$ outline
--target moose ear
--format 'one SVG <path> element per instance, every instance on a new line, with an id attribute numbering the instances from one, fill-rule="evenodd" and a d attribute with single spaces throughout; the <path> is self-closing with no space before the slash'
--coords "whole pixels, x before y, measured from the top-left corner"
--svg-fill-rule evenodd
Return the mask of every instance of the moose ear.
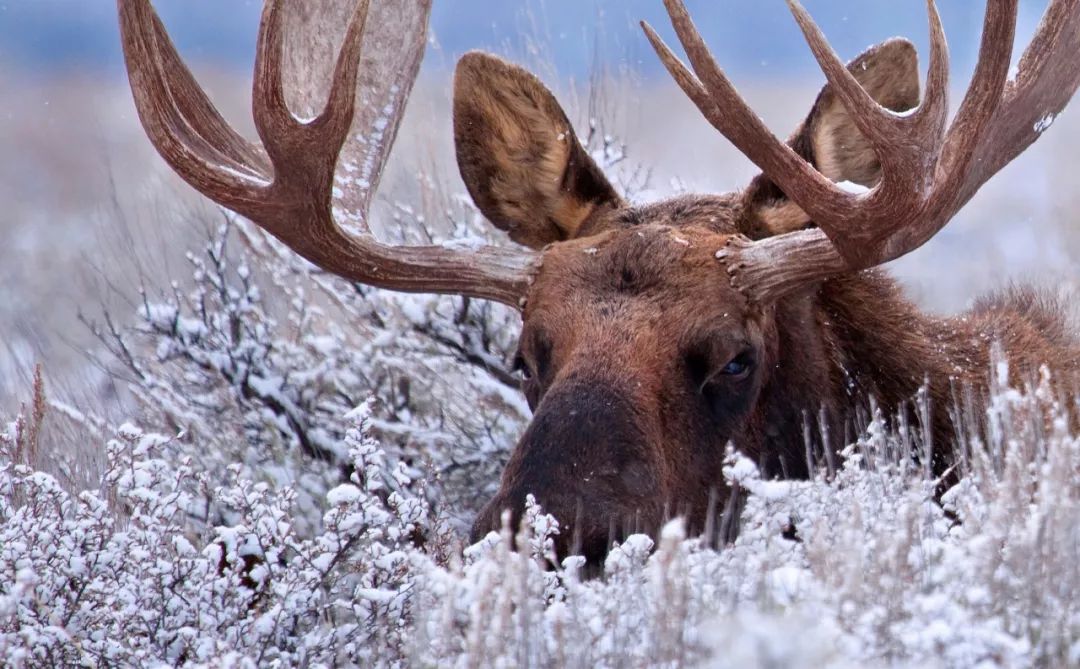
<path id="1" fill-rule="evenodd" d="M 808 116 L 789 142 L 795 151 L 810 162 L 824 175 L 836 182 L 851 182 L 867 187 L 873 187 L 880 178 L 880 162 L 873 148 L 859 130 L 830 85 L 826 85 L 821 91 Z M 920 91 L 917 53 L 912 43 L 902 38 L 893 38 L 868 49 L 848 64 L 848 69 L 867 92 L 882 106 L 896 113 L 914 109 L 919 103 Z M 755 199 L 756 213 L 770 234 L 777 234 L 802 228 L 810 224 L 809 217 L 794 203 L 782 197 L 761 196 L 775 188 L 751 188 L 760 194 Z"/>
<path id="2" fill-rule="evenodd" d="M 831 86 L 826 85 L 821 92 L 804 125 L 803 133 L 808 136 L 812 152 L 810 158 L 821 173 L 835 181 L 848 181 L 869 187 L 874 185 L 880 179 L 880 164 L 874 150 L 858 129 Z M 917 53 L 912 43 L 904 39 L 894 38 L 870 48 L 850 63 L 847 67 L 870 96 L 882 106 L 895 112 L 905 112 L 919 105 L 920 91 Z"/>
<path id="3" fill-rule="evenodd" d="M 508 233 L 514 241 L 533 248 L 574 237 L 592 214 L 605 207 L 619 205 L 621 199 L 577 139 L 569 120 L 549 90 L 532 74 L 495 56 L 473 51 L 462 57 L 457 66 L 454 85 L 454 126 L 456 150 L 460 173 L 476 205 L 491 222 Z"/>

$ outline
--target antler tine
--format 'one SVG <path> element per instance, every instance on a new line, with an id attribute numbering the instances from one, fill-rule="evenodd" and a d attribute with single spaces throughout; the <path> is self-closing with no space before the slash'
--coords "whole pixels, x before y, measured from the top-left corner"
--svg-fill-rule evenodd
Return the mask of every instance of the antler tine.
<path id="1" fill-rule="evenodd" d="M 229 206 L 256 199 L 258 188 L 265 184 L 263 175 L 254 167 L 243 162 L 242 140 L 229 129 L 222 128 L 224 121 L 204 96 L 190 98 L 182 105 L 178 104 L 165 64 L 170 63 L 169 73 L 182 73 L 176 85 L 182 94 L 188 92 L 189 74 L 164 31 L 155 13 L 145 0 L 117 0 L 126 63 L 139 116 L 151 141 L 170 166 L 200 191 L 230 192 Z"/>
<path id="2" fill-rule="evenodd" d="M 859 83 L 833 49 L 816 23 L 798 0 L 787 0 L 788 5 L 825 77 L 859 130 L 876 150 L 884 173 L 893 177 L 884 179 L 885 188 L 911 191 L 912 197 L 922 195 L 926 185 L 910 178 L 912 160 L 933 161 L 946 125 L 948 107 L 948 51 L 943 29 L 934 0 L 927 0 L 930 34 L 931 53 L 926 90 L 922 103 L 909 114 L 901 116 L 879 105 Z"/>
<path id="3" fill-rule="evenodd" d="M 284 90 L 284 13 L 283 0 L 267 0 L 260 24 L 253 89 L 253 114 L 260 137 L 275 163 L 286 163 L 297 158 L 305 145 L 322 147 L 324 156 L 333 153 L 334 162 L 324 168 L 334 169 L 337 156 L 345 142 L 352 122 L 363 38 L 370 0 L 360 0 L 353 12 L 336 61 L 327 102 L 321 114 L 309 122 L 300 121 L 289 109 Z"/>
<path id="4" fill-rule="evenodd" d="M 898 117 L 882 107 L 866 92 L 833 49 L 819 27 L 798 0 L 787 0 L 788 6 L 805 39 L 828 82 L 860 131 L 875 147 L 892 144 L 902 131 Z"/>
<path id="5" fill-rule="evenodd" d="M 927 0 L 927 9 L 929 28 L 930 55 L 923 100 L 910 117 L 915 132 L 930 141 L 929 150 L 933 151 L 933 157 L 937 158 L 938 154 L 937 150 L 945 133 L 949 103 L 949 51 L 944 30 L 935 0 Z"/>
<path id="6" fill-rule="evenodd" d="M 659 57 L 662 63 L 682 90 L 703 113 L 710 122 L 721 114 L 698 78 L 683 64 L 651 26 L 648 22 L 642 20 L 640 24 L 650 43 Z"/>
<path id="7" fill-rule="evenodd" d="M 259 168 L 252 177 L 270 173 L 267 157 L 261 148 L 249 142 L 231 128 L 198 85 L 190 71 L 181 60 L 158 16 L 152 12 L 155 52 L 159 56 L 164 75 L 163 80 L 169 82 L 172 100 L 181 116 L 186 119 L 197 134 L 232 160 L 234 169 L 244 169 L 248 164 Z"/>
<path id="8" fill-rule="evenodd" d="M 709 121 L 758 166 L 827 233 L 843 256 L 853 265 L 873 265 L 888 235 L 865 225 L 865 218 L 875 219 L 911 201 L 923 201 L 929 181 L 912 170 L 914 165 L 933 164 L 920 150 L 930 144 L 924 133 L 914 142 L 886 130 L 875 130 L 879 154 L 889 155 L 885 160 L 892 179 L 886 179 L 866 197 L 843 191 L 772 134 L 741 97 L 716 63 L 681 0 L 664 0 L 671 21 L 698 78 L 693 77 L 650 28 L 646 32 L 661 58 Z M 792 0 L 791 4 L 827 74 L 835 69 L 833 65 L 839 62 L 817 28 L 797 3 Z M 870 119 L 857 106 L 865 93 L 852 93 L 850 102 L 857 107 L 853 115 L 869 123 L 898 126 L 904 120 L 880 110 L 874 101 Z M 834 77 L 841 87 L 858 83 L 841 67 L 845 73 Z"/>
<path id="9" fill-rule="evenodd" d="M 965 202 L 989 178 L 1035 141 L 1064 108 L 1080 86 L 1080 0 L 1052 0 L 1045 12 L 1035 34 L 1021 58 L 1015 78 L 1007 83 L 996 113 L 986 124 L 968 169 L 969 175 L 962 194 Z"/>
<path id="10" fill-rule="evenodd" d="M 266 0 L 260 20 L 255 59 L 252 99 L 253 117 L 256 129 L 262 142 L 275 165 L 294 149 L 285 139 L 292 137 L 299 124 L 287 105 L 282 74 L 284 55 L 284 12 L 282 0 Z"/>
<path id="11" fill-rule="evenodd" d="M 357 85 L 363 35 L 367 20 L 370 0 L 360 0 L 351 18 L 342 47 L 336 62 L 328 101 L 323 113 L 312 124 L 327 127 L 327 139 L 340 149 L 347 137 L 355 109 L 355 93 Z"/>
<path id="12" fill-rule="evenodd" d="M 989 0 L 986 8 L 978 62 L 964 98 L 945 139 L 945 148 L 938 167 L 939 178 L 946 179 L 947 175 L 961 173 L 967 169 L 985 127 L 993 117 L 987 110 L 996 110 L 1001 101 L 1012 57 L 1018 11 L 1018 0 Z"/>
<path id="13" fill-rule="evenodd" d="M 253 111 L 256 127 L 275 168 L 275 185 L 299 183 L 318 189 L 331 179 L 353 120 L 355 99 L 364 29 L 370 0 L 360 0 L 351 16 L 342 45 L 337 56 L 325 107 L 317 117 L 306 122 L 297 118 L 289 108 L 284 89 L 284 0 L 267 0 L 261 19 L 253 82 Z M 324 222 L 334 224 L 331 216 Z"/>
<path id="14" fill-rule="evenodd" d="M 710 123 L 715 127 L 745 155 L 771 177 L 794 199 L 816 201 L 823 207 L 843 207 L 853 196 L 839 189 L 775 136 L 742 98 L 715 61 L 681 0 L 663 0 L 673 27 L 696 73 L 692 75 L 646 22 L 641 24 L 650 42 L 668 70 Z"/>
<path id="15" fill-rule="evenodd" d="M 290 112 L 285 94 L 284 63 L 285 0 L 267 0 L 260 25 L 253 96 L 253 113 L 266 153 L 243 140 L 220 116 L 179 57 L 149 0 L 117 0 L 126 60 L 139 116 L 154 146 L 176 172 L 204 195 L 244 216 L 322 269 L 356 282 L 399 291 L 453 294 L 489 299 L 520 308 L 535 270 L 535 253 L 487 246 L 462 251 L 448 245 L 404 247 L 381 244 L 366 227 L 367 209 L 356 212 L 365 224 L 360 235 L 348 235 L 335 222 L 332 206 L 335 168 L 354 121 L 363 40 L 369 0 L 358 0 L 334 65 L 326 108 L 312 121 L 302 121 Z M 424 21 L 418 29 L 422 32 L 431 3 L 419 0 L 411 17 Z M 410 45 L 409 61 L 418 62 L 425 42 L 420 38 Z M 379 146 L 379 156 L 385 157 L 386 146 Z"/>

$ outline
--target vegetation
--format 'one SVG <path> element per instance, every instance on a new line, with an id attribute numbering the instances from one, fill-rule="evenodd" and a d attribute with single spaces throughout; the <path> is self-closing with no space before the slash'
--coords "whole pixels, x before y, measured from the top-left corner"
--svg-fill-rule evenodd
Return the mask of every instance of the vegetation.
<path id="1" fill-rule="evenodd" d="M 685 533 L 676 519 L 656 539 L 632 535 L 610 553 L 601 574 L 588 573 L 580 558 L 551 555 L 557 522 L 532 505 L 519 537 L 504 530 L 468 547 L 463 537 L 480 504 L 488 498 L 529 411 L 508 368 L 517 316 L 501 307 L 471 300 L 395 295 L 350 284 L 320 273 L 242 221 L 216 211 L 181 226 L 175 199 L 109 208 L 109 226 L 135 211 L 118 253 L 96 256 L 102 289 L 75 296 L 87 332 L 71 334 L 73 349 L 90 349 L 94 401 L 40 375 L 19 387 L 28 402 L 0 423 L 0 655 L 9 666 L 254 666 L 831 667 L 1050 667 L 1080 665 L 1080 436 L 1076 402 L 1064 399 L 1049 372 L 1019 388 L 1008 387 L 1007 361 L 994 363 L 991 405 L 984 414 L 940 405 L 926 410 L 958 412 L 962 457 L 944 497 L 911 455 L 918 434 L 871 414 L 839 463 L 821 461 L 811 481 L 766 481 L 732 444 L 724 474 L 741 492 L 729 504 L 733 541 L 718 548 Z M 946 239 L 900 269 L 925 287 L 925 302 L 952 307 L 1004 267 L 1069 264 L 1043 251 L 1074 235 L 1070 214 L 1050 213 L 1038 179 L 999 179 L 972 205 L 961 244 Z M 657 93 L 614 89 L 586 100 L 589 117 L 620 111 L 627 126 L 664 117 L 665 132 L 634 135 L 658 173 L 646 170 L 600 120 L 582 124 L 592 154 L 629 200 L 686 189 L 676 174 L 702 189 L 743 178 L 746 168 L 668 87 Z M 401 131 L 405 156 L 385 180 L 398 200 L 378 202 L 380 237 L 412 243 L 487 237 L 479 215 L 460 194 L 427 130 L 448 134 L 446 102 L 426 102 Z M 70 328 L 40 304 L 73 281 L 67 273 L 41 270 L 72 265 L 83 247 L 57 245 L 57 230 L 82 231 L 91 204 L 76 201 L 49 235 L 33 236 L 58 193 L 45 187 L 14 228 L 35 244 L 7 267 L 9 300 L 0 306 L 0 332 L 12 360 L 0 359 L 0 407 L 14 395 L 22 362 L 42 354 L 25 322 L 47 316 L 49 336 Z M 117 166 L 161 185 L 161 171 L 146 170 L 145 141 L 128 112 Z M 983 262 L 997 238 L 987 227 L 1013 234 L 1027 218 L 1057 220 L 1000 262 Z M 86 132 L 45 133 L 35 106 L 27 116 L 59 155 L 97 156 Z M 201 228 L 183 273 L 146 249 L 175 250 Z M 90 94 L 71 91 L 55 113 L 80 113 L 55 126 L 77 129 Z M 787 88 L 752 92 L 774 96 L 770 114 L 802 112 Z M 92 164 L 93 179 L 63 177 L 99 195 L 112 173 Z M 2 199 L 19 203 L 25 189 L 12 177 Z M 1068 156 L 1074 132 L 1060 134 L 1055 155 Z M 92 314 L 98 292 L 111 294 L 108 309 Z M 99 101 L 108 122 L 121 115 Z"/>
<path id="2" fill-rule="evenodd" d="M 803 482 L 761 481 L 754 465 L 731 450 L 726 476 L 746 493 L 736 541 L 715 550 L 670 522 L 656 545 L 644 535 L 632 536 L 609 555 L 601 578 L 584 578 L 580 559 L 552 556 L 550 540 L 559 525 L 533 506 L 514 553 L 506 530 L 462 551 L 462 531 L 491 485 L 526 410 L 499 362 L 508 352 L 502 310 L 458 300 L 403 297 L 356 288 L 310 270 L 260 237 L 226 220 L 191 261 L 191 289 L 146 290 L 131 325 L 110 317 L 95 327 L 138 400 L 138 422 L 118 425 L 50 398 L 39 377 L 30 401 L 0 440 L 0 650 L 13 666 L 687 666 L 1063 666 L 1080 660 L 1080 568 L 1075 561 L 1080 511 L 1080 441 L 1070 425 L 1078 406 L 1060 401 L 1048 374 L 1024 388 L 1006 387 L 1007 364 L 997 363 L 992 404 L 985 416 L 967 416 L 961 481 L 936 503 L 933 484 L 911 458 L 911 434 L 891 433 L 879 414 L 847 452 L 842 468 Z M 73 472 L 58 454 L 97 452 L 105 465 Z"/>

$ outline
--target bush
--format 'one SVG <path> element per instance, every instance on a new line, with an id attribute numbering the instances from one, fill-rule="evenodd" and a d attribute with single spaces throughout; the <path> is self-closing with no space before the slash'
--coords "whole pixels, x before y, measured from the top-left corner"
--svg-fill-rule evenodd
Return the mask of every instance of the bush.
<path id="1" fill-rule="evenodd" d="M 805 482 L 761 481 L 753 464 L 731 451 L 726 476 L 747 492 L 739 538 L 718 551 L 684 535 L 677 520 L 665 527 L 656 546 L 646 536 L 632 536 L 608 555 L 602 578 L 582 579 L 580 558 L 554 559 L 550 539 L 559 525 L 533 505 L 513 553 L 506 530 L 463 552 L 454 549 L 454 533 L 433 510 L 421 480 L 379 447 L 370 402 L 339 419 L 349 426 L 336 449 L 351 466 L 348 480 L 332 487 L 320 502 L 321 524 L 309 537 L 295 520 L 302 515 L 294 489 L 246 479 L 239 464 L 216 476 L 195 470 L 192 458 L 164 459 L 178 441 L 124 425 L 106 442 L 107 468 L 97 489 L 74 493 L 17 460 L 29 421 L 13 421 L 0 442 L 0 648 L 12 666 L 190 665 L 205 666 L 677 666 L 706 662 L 716 666 L 1062 666 L 1080 661 L 1080 568 L 1074 560 L 1080 516 L 1080 442 L 1069 428 L 1068 409 L 1055 401 L 1046 376 L 1039 386 L 1020 390 L 996 387 L 986 426 L 992 440 L 973 449 L 960 482 L 937 505 L 932 481 L 902 456 L 901 437 L 884 431 L 880 418 L 850 450 L 840 471 Z M 218 526 L 190 522 L 207 498 L 230 520 Z"/>
<path id="2" fill-rule="evenodd" d="M 448 506 L 466 517 L 485 500 L 528 409 L 505 362 L 514 343 L 511 321 L 516 315 L 497 306 L 459 299 L 393 295 L 322 276 L 260 236 L 239 233 L 231 218 L 213 230 L 201 255 L 189 254 L 192 271 L 191 289 L 183 290 L 176 285 L 152 298 L 145 288 L 132 325 L 119 327 L 109 314 L 91 326 L 127 375 L 142 424 L 175 436 L 165 445 L 167 459 L 190 457 L 197 472 L 217 473 L 219 484 L 230 465 L 238 464 L 249 478 L 293 489 L 297 497 L 295 522 L 303 534 L 312 534 L 321 523 L 321 504 L 327 490 L 348 478 L 352 464 L 341 444 L 349 426 L 345 414 L 367 398 L 375 398 L 370 430 L 389 445 L 394 462 L 405 463 L 410 480 L 429 479 L 433 503 L 451 495 Z M 204 496 L 194 514 L 198 521 L 215 524 L 225 521 L 217 504 Z M 387 490 L 398 489 L 396 481 L 387 479 Z M 239 240 L 249 246 L 231 251 Z"/>
<path id="3" fill-rule="evenodd" d="M 328 277 L 228 216 L 210 226 L 204 248 L 189 255 L 191 281 L 141 290 L 133 316 L 86 321 L 114 358 L 104 365 L 127 379 L 129 422 L 120 425 L 49 398 L 38 376 L 31 404 L 0 432 L 0 654 L 10 666 L 307 666 L 784 667 L 1063 666 L 1080 663 L 1080 534 L 1080 444 L 1072 426 L 1077 406 L 1060 402 L 1047 377 L 1027 388 L 1009 389 L 1003 362 L 995 366 L 991 403 L 985 415 L 965 417 L 958 483 L 937 503 L 937 485 L 911 458 L 911 435 L 892 433 L 877 415 L 838 465 L 831 462 L 810 481 L 763 481 L 753 463 L 732 450 L 724 473 L 742 498 L 729 504 L 732 541 L 716 550 L 672 521 L 656 539 L 633 535 L 612 550 L 599 575 L 587 574 L 582 559 L 551 554 L 558 523 L 530 504 L 519 536 L 496 532 L 466 549 L 461 534 L 492 489 L 529 411 L 506 364 L 515 346 L 516 313 L 477 301 L 387 294 Z M 423 224 L 396 233 L 406 241 L 444 239 L 463 244 L 485 233 L 478 213 L 461 198 L 422 198 L 426 211 L 394 205 L 394 217 Z M 588 147 L 632 199 L 650 177 L 627 161 L 625 147 L 591 122 Z M 79 428 L 48 439 L 57 422 Z"/>

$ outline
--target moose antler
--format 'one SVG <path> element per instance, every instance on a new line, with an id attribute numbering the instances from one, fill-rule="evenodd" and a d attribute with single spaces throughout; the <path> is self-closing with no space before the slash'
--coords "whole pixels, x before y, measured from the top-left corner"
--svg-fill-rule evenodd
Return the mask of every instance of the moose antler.
<path id="1" fill-rule="evenodd" d="M 196 190 L 223 206 L 245 216 L 317 266 L 352 281 L 400 291 L 454 294 L 489 299 L 519 307 L 530 280 L 535 254 L 491 246 L 465 249 L 443 246 L 390 246 L 376 240 L 367 223 L 368 209 L 422 57 L 431 0 L 377 3 L 372 12 L 379 20 L 365 32 L 370 0 L 359 0 L 341 22 L 341 3 L 266 0 L 260 24 L 254 78 L 253 115 L 262 146 L 250 144 L 227 124 L 184 65 L 149 0 L 117 0 L 126 63 L 139 116 L 150 139 L 167 163 Z M 302 121 L 291 110 L 297 106 L 314 108 L 316 96 L 286 89 L 286 83 L 300 85 L 318 78 L 316 56 L 329 52 L 330 36 L 339 35 L 346 24 L 339 53 L 328 73 L 329 87 L 324 110 Z M 359 155 L 339 181 L 355 208 L 349 220 L 360 232 L 348 235 L 335 221 L 332 202 L 339 157 L 355 124 Z M 359 63 L 366 40 L 382 40 L 379 50 L 398 58 L 392 69 L 361 79 Z M 306 39 L 286 39 L 286 22 L 303 26 Z M 290 66 L 294 81 L 286 81 Z"/>
<path id="2" fill-rule="evenodd" d="M 850 193 L 829 180 L 772 133 L 743 100 L 712 57 L 681 0 L 664 0 L 670 19 L 693 68 L 692 73 L 644 21 L 642 27 L 668 71 L 709 121 L 811 217 L 819 228 L 780 235 L 755 242 L 736 239 L 718 255 L 726 262 L 733 281 L 753 302 L 768 303 L 805 283 L 885 263 L 916 249 L 941 230 L 988 179 L 1036 140 L 1069 101 L 1080 84 L 1080 0 L 1052 0 L 1019 65 L 1018 75 L 1008 80 L 1017 14 L 1017 0 L 988 0 L 977 67 L 956 117 L 947 129 L 948 49 L 934 0 L 928 0 L 931 55 L 923 103 L 909 113 L 897 114 L 878 105 L 849 72 L 798 0 L 787 2 L 823 72 L 856 126 L 876 150 L 882 173 L 881 181 L 867 193 Z"/>

